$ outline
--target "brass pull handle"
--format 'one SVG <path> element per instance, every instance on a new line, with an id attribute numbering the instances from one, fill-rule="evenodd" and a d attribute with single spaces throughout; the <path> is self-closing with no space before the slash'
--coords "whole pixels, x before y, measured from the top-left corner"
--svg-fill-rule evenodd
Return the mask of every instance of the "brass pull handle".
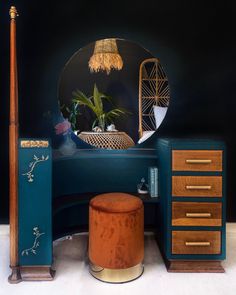
<path id="1" fill-rule="evenodd" d="M 211 213 L 186 213 L 186 217 L 195 218 L 202 218 L 211 217 Z"/>
<path id="2" fill-rule="evenodd" d="M 185 246 L 210 246 L 211 243 L 209 242 L 185 242 Z"/>
<path id="3" fill-rule="evenodd" d="M 209 185 L 188 185 L 187 184 L 186 189 L 191 190 L 196 190 L 194 189 L 199 190 L 209 190 L 213 187 Z"/>
<path id="4" fill-rule="evenodd" d="M 191 164 L 208 164 L 212 163 L 212 160 L 210 159 L 186 159 L 186 163 Z"/>

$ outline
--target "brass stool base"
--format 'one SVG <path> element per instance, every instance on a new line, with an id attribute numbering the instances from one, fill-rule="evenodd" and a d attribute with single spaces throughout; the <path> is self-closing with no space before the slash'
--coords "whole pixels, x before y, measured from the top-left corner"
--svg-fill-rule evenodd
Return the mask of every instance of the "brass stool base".
<path id="1" fill-rule="evenodd" d="M 144 268 L 143 264 L 141 263 L 135 266 L 129 268 L 123 269 L 113 269 L 103 268 L 99 266 L 93 265 L 95 264 L 90 263 L 90 270 L 91 275 L 100 280 L 104 282 L 113 283 L 123 283 L 131 281 L 138 278 L 139 277 L 143 274 Z"/>

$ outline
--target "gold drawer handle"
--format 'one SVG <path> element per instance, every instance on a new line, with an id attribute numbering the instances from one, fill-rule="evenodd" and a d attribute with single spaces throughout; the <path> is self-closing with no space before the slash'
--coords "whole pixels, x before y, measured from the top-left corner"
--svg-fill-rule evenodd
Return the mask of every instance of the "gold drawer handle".
<path id="1" fill-rule="evenodd" d="M 202 218 L 211 217 L 211 213 L 186 213 L 186 217 L 200 218 L 199 217 L 201 218 L 204 217 Z"/>
<path id="2" fill-rule="evenodd" d="M 210 246 L 210 242 L 185 242 L 185 246 Z"/>
<path id="3" fill-rule="evenodd" d="M 213 187 L 209 185 L 188 185 L 187 184 L 186 189 L 191 190 L 196 190 L 194 189 L 201 190 L 209 190 Z"/>
<path id="4" fill-rule="evenodd" d="M 191 164 L 208 164 L 212 163 L 212 160 L 210 159 L 186 159 L 186 163 Z"/>

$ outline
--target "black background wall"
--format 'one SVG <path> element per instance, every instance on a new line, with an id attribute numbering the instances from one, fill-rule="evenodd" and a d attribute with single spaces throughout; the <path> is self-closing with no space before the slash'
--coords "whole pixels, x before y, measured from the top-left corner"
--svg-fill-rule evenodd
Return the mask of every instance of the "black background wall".
<path id="1" fill-rule="evenodd" d="M 18 56 L 20 95 L 20 136 L 37 136 L 40 122 L 39 118 L 42 106 L 50 102 L 50 97 L 57 96 L 57 82 L 62 68 L 67 59 L 79 48 L 97 39 L 107 37 L 116 37 L 129 39 L 138 42 L 160 58 L 168 76 L 171 90 L 171 103 L 167 116 L 162 125 L 159 134 L 165 136 L 178 136 L 211 137 L 223 139 L 226 143 L 228 152 L 227 175 L 228 182 L 227 189 L 228 204 L 227 209 L 227 221 L 236 221 L 236 191 L 234 178 L 236 174 L 236 152 L 235 121 L 236 117 L 235 86 L 233 71 L 235 67 L 235 49 L 233 45 L 235 33 L 233 29 L 233 16 L 236 12 L 233 1 L 160 1 L 156 0 L 142 1 L 99 1 L 55 0 L 39 1 L 15 0 L 15 1 L 0 1 L 0 102 L 1 135 L 0 156 L 0 222 L 8 222 L 8 123 L 9 101 L 9 26 L 8 10 L 11 5 L 16 5 L 20 15 L 17 22 L 18 34 Z"/>

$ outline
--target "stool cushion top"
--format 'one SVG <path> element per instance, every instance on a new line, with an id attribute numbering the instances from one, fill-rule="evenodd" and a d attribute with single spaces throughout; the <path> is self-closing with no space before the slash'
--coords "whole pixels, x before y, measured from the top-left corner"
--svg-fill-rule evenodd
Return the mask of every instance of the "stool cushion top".
<path id="1" fill-rule="evenodd" d="M 125 193 L 113 192 L 115 193 L 111 193 L 101 194 L 95 197 L 90 200 L 90 206 L 94 209 L 105 212 L 114 213 L 119 213 L 135 211 L 142 207 L 143 203 L 141 199 L 130 194 Z"/>

